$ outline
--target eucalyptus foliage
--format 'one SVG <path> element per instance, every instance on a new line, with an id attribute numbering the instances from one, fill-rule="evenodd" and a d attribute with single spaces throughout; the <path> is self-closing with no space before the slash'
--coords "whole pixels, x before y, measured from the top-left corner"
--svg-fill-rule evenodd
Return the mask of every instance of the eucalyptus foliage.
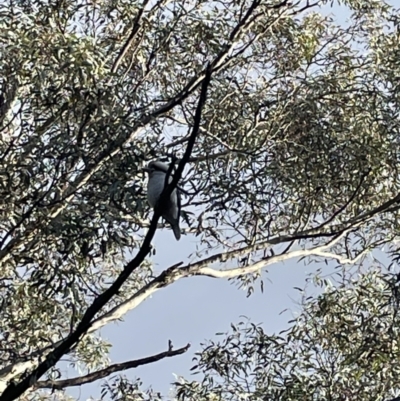
<path id="1" fill-rule="evenodd" d="M 35 369 L 41 361 L 48 367 L 47 379 L 59 379 L 57 360 L 50 355 L 76 328 L 87 310 L 122 272 L 132 254 L 138 252 L 150 223 L 142 168 L 150 159 L 179 160 L 184 154 L 192 131 L 200 88 L 208 70 L 211 75 L 207 101 L 202 109 L 201 128 L 180 185 L 184 189 L 185 235 L 195 235 L 198 250 L 194 264 L 173 267 L 154 279 L 150 259 L 143 260 L 105 306 L 95 310 L 96 315 L 80 340 L 64 352 L 74 364 L 91 371 L 109 366 L 108 345 L 95 330 L 121 317 L 155 291 L 183 277 L 198 275 L 234 279 L 250 293 L 264 266 L 291 258 L 335 259 L 342 263 L 359 264 L 372 249 L 385 245 L 388 252 L 395 252 L 399 221 L 400 184 L 398 173 L 399 152 L 400 68 L 399 12 L 382 0 L 347 0 L 339 3 L 351 10 L 351 20 L 343 27 L 319 8 L 327 2 L 260 0 L 145 0 L 139 1 L 109 0 L 6 0 L 0 3 L 0 294 L 1 300 L 0 393 L 28 377 L 27 400 L 50 396 L 37 391 Z M 139 389 L 138 384 L 121 381 L 120 385 Z"/>
<path id="2" fill-rule="evenodd" d="M 264 328 L 269 324 L 259 325 L 246 321 L 233 325 L 231 331 L 225 334 L 219 333 L 222 339 L 204 344 L 202 351 L 196 354 L 192 371 L 196 374 L 202 373 L 200 380 L 180 380 L 176 385 L 178 400 L 196 400 L 307 401 L 325 400 L 334 401 L 379 401 L 392 399 L 400 393 L 400 370 L 397 362 L 400 356 L 399 337 L 399 275 L 382 271 L 380 267 L 365 273 L 350 274 L 342 272 L 332 281 L 317 279 L 313 282 L 324 287 L 323 293 L 315 297 L 307 296 L 307 291 L 302 293 L 301 309 L 291 321 L 287 329 L 278 334 L 269 334 Z"/>

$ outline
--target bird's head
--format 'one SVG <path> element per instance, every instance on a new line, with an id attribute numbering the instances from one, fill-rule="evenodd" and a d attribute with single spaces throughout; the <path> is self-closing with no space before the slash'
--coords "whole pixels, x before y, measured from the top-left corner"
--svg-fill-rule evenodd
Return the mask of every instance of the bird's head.
<path id="1" fill-rule="evenodd" d="M 152 173 L 159 172 L 167 173 L 169 167 L 165 163 L 158 161 L 152 161 L 148 163 L 147 167 L 143 168 L 143 171 L 147 172 L 150 176 Z"/>

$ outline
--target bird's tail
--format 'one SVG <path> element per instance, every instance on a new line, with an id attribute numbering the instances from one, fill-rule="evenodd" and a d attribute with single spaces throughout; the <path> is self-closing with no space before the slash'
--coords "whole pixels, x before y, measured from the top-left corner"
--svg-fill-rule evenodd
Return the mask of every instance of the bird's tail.
<path id="1" fill-rule="evenodd" d="M 176 239 L 177 240 L 179 241 L 181 237 L 181 229 L 180 231 L 179 223 L 174 223 L 176 224 L 171 224 L 171 227 L 173 231 L 174 235 Z"/>

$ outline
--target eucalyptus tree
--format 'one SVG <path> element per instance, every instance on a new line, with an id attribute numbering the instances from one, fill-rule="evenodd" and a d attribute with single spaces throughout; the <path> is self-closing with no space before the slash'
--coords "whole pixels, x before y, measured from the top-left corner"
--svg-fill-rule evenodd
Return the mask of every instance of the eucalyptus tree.
<path id="1" fill-rule="evenodd" d="M 44 396 L 37 390 L 49 379 L 54 390 L 72 383 L 56 383 L 59 359 L 64 356 L 99 375 L 76 378 L 80 385 L 119 370 L 107 360 L 108 344 L 99 336 L 98 329 L 122 317 L 155 292 L 185 277 L 200 275 L 234 279 L 250 292 L 265 267 L 291 258 L 334 259 L 343 264 L 357 264 L 376 247 L 386 245 L 390 252 L 398 232 L 399 184 L 397 169 L 399 154 L 399 66 L 398 12 L 383 1 L 346 0 L 353 17 L 345 28 L 320 12 L 323 1 L 231 0 L 88 1 L 56 0 L 3 1 L 0 5 L 1 92 L 0 101 L 0 203 L 1 345 L 0 400 L 37 399 Z M 154 157 L 170 160 L 173 179 L 163 196 L 167 197 L 178 183 L 185 197 L 183 235 L 196 235 L 198 261 L 185 265 L 177 263 L 154 278 L 149 256 L 152 238 L 159 225 L 159 210 L 149 219 L 142 167 Z M 163 353 L 119 367 L 125 369 L 187 351 L 170 347 Z"/>

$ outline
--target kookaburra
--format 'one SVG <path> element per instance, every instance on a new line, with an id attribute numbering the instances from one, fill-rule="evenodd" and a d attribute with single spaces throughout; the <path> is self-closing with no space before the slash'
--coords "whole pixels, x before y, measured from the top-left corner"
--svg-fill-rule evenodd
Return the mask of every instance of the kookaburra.
<path id="1" fill-rule="evenodd" d="M 150 206 L 154 209 L 164 189 L 166 177 L 169 167 L 165 164 L 159 161 L 151 161 L 146 168 L 142 169 L 148 173 L 149 177 L 147 189 L 147 198 Z M 171 194 L 168 204 L 164 205 L 161 205 L 162 215 L 161 215 L 170 225 L 174 233 L 176 239 L 179 240 L 181 236 L 181 233 L 179 224 L 181 203 L 179 191 L 175 188 Z M 172 182 L 172 176 L 169 176 L 168 183 Z"/>

